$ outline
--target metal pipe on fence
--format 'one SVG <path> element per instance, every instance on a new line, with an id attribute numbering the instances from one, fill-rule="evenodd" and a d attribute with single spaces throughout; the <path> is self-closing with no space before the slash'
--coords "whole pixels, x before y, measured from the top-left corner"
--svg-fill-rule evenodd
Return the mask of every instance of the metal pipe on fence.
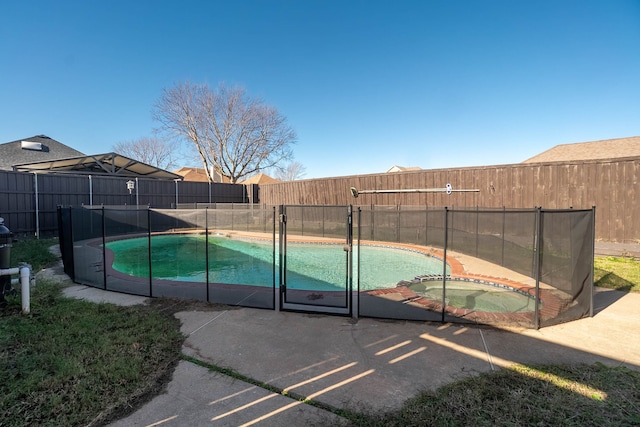
<path id="1" fill-rule="evenodd" d="M 444 192 L 448 194 L 455 192 L 479 192 L 479 189 L 453 189 L 451 185 L 447 184 L 445 188 L 434 188 L 412 189 L 396 189 L 374 190 L 358 190 L 354 187 L 350 187 L 350 192 L 353 197 L 356 198 L 361 194 L 367 194 L 390 193 L 433 193 Z"/>

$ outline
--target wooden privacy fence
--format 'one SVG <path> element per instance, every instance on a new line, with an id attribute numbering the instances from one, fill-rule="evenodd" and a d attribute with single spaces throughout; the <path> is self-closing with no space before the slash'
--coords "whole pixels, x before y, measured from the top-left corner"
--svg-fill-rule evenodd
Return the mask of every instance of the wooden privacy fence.
<path id="1" fill-rule="evenodd" d="M 252 185 L 173 181 L 142 178 L 59 174 L 40 174 L 6 171 L 0 171 L 0 217 L 5 218 L 5 223 L 14 234 L 56 235 L 58 230 L 57 213 L 57 206 L 85 206 L 106 205 L 149 206 L 157 208 L 171 208 L 183 203 L 246 203 L 256 199 L 257 187 Z"/>
<path id="2" fill-rule="evenodd" d="M 260 185 L 260 203 L 267 205 L 294 204 L 309 205 L 337 205 L 352 204 L 356 206 L 388 205 L 407 210 L 413 206 L 441 207 L 520 208 L 542 207 L 546 209 L 589 209 L 596 206 L 596 239 L 624 243 L 640 243 L 640 190 L 638 181 L 640 177 L 640 157 L 605 161 L 585 161 L 565 163 L 521 164 L 452 169 L 440 169 L 304 180 L 264 185 Z M 458 192 L 361 194 L 356 199 L 351 195 L 350 187 L 362 190 L 444 188 L 449 182 L 453 189 L 478 189 L 478 192 Z"/>
<path id="3" fill-rule="evenodd" d="M 409 209 L 413 206 L 441 207 L 520 208 L 542 207 L 546 209 L 589 209 L 596 206 L 596 240 L 626 243 L 640 243 L 640 197 L 639 193 L 640 157 L 611 160 L 506 165 L 452 169 L 439 169 L 304 180 L 248 187 L 240 184 L 213 184 L 194 182 L 180 182 L 138 179 L 135 193 L 129 194 L 125 183 L 132 178 L 97 177 L 61 175 L 41 175 L 4 171 L 0 171 L 0 214 L 9 228 L 15 233 L 56 232 L 55 210 L 58 205 L 140 205 L 163 208 L 184 204 L 213 203 L 259 203 L 272 206 L 285 204 L 318 205 L 392 206 L 397 209 Z M 349 189 L 372 190 L 424 188 L 444 188 L 448 182 L 455 189 L 478 189 L 478 192 L 463 192 L 362 194 L 354 199 Z"/>

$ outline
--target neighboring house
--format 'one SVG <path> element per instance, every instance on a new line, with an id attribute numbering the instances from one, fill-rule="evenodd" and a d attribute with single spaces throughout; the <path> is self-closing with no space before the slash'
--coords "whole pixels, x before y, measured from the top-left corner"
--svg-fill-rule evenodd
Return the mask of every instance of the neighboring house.
<path id="1" fill-rule="evenodd" d="M 204 168 L 187 167 L 183 167 L 179 169 L 172 172 L 176 174 L 182 176 L 184 181 L 193 182 L 209 182 L 209 178 L 207 172 Z M 226 177 L 219 174 L 214 174 L 213 182 L 224 183 L 230 183 L 230 180 Z"/>
<path id="2" fill-rule="evenodd" d="M 204 168 L 199 168 L 183 167 L 172 172 L 176 174 L 182 176 L 184 181 L 193 182 L 208 182 L 209 178 Z"/>
<path id="3" fill-rule="evenodd" d="M 187 167 L 183 167 L 172 172 L 181 176 L 182 176 L 184 181 L 191 182 L 208 182 L 209 180 L 208 174 L 204 168 Z M 265 174 L 261 173 L 239 182 L 239 184 L 266 184 L 280 182 L 280 181 Z M 215 174 L 213 182 L 224 183 L 231 183 L 228 177 Z"/>
<path id="4" fill-rule="evenodd" d="M 61 143 L 45 135 L 38 135 L 32 137 L 18 140 L 11 142 L 0 144 L 0 170 L 13 170 L 13 166 L 23 164 L 57 160 L 74 157 L 84 156 L 84 154 Z"/>
<path id="5" fill-rule="evenodd" d="M 271 177 L 263 173 L 259 173 L 259 174 L 253 176 L 243 181 L 242 181 L 238 183 L 245 184 L 266 184 L 277 183 L 282 182 L 279 180 Z"/>
<path id="6" fill-rule="evenodd" d="M 416 166 L 412 167 L 405 167 L 401 166 L 395 165 L 386 171 L 386 173 L 402 172 L 409 171 L 414 171 L 421 170 L 421 168 Z"/>
<path id="7" fill-rule="evenodd" d="M 606 140 L 558 145 L 524 161 L 523 163 L 572 162 L 570 161 L 603 160 L 640 157 L 640 136 Z"/>

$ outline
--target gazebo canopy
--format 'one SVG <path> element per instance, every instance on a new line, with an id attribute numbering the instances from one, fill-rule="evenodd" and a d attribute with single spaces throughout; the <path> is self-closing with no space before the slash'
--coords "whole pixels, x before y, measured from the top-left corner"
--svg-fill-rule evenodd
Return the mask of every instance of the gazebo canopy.
<path id="1" fill-rule="evenodd" d="M 113 152 L 104 154 L 92 155 L 17 165 L 13 166 L 14 171 L 23 172 L 50 173 L 82 174 L 93 175 L 103 175 L 127 177 L 141 177 L 168 180 L 183 180 L 182 176 L 173 173 L 126 157 Z"/>

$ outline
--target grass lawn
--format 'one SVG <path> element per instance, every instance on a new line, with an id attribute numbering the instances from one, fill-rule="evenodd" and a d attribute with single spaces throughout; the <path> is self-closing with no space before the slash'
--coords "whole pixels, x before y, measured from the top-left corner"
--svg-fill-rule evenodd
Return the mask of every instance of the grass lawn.
<path id="1" fill-rule="evenodd" d="M 606 257 L 597 257 L 594 262 L 594 283 L 596 286 L 624 291 L 640 292 L 640 261 L 631 257 L 617 257 L 610 256 Z"/>
<path id="2" fill-rule="evenodd" d="M 9 297 L 9 306 L 0 312 L 0 426 L 65 426 L 98 425 L 158 392 L 168 380 L 179 357 L 183 337 L 179 331 L 179 322 L 175 317 L 149 306 L 121 307 L 109 304 L 98 304 L 62 297 L 60 285 L 39 281 L 32 294 L 30 315 L 22 315 L 19 296 Z"/>
<path id="3" fill-rule="evenodd" d="M 60 285 L 39 281 L 32 295 L 30 315 L 21 315 L 19 294 L 9 298 L 9 306 L 0 312 L 0 426 L 68 426 L 103 425 L 127 414 L 160 392 L 170 379 L 175 365 L 182 357 L 180 351 L 183 340 L 178 320 L 172 314 L 188 307 L 189 303 L 158 299 L 149 305 L 122 307 L 63 298 Z M 597 364 L 574 366 L 518 366 L 469 378 L 447 385 L 434 392 L 422 393 L 406 403 L 402 409 L 386 414 L 336 412 L 348 419 L 352 426 L 515 426 L 524 425 L 603 426 L 640 425 L 640 373 L 621 367 L 613 367 Z M 35 269 L 45 266 L 51 261 L 39 246 L 48 247 L 52 242 L 32 243 L 16 244 L 16 256 L 26 259 L 42 259 L 33 263 Z M 638 276 L 621 271 L 627 259 L 597 266 L 605 272 L 598 280 L 608 276 L 624 277 L 623 290 L 638 290 Z M 33 258 L 22 257 L 22 250 L 29 250 Z M 637 275 L 637 261 L 631 268 Z M 220 372 L 222 368 L 210 367 Z"/>
<path id="4" fill-rule="evenodd" d="M 538 367 L 518 366 L 473 377 L 444 386 L 433 393 L 423 393 L 407 402 L 401 410 L 387 414 L 369 415 L 353 421 L 353 426 L 390 427 L 427 426 L 623 426 L 640 425 L 640 373 L 621 367 L 609 367 L 597 364 L 592 366 L 542 366 Z"/>

